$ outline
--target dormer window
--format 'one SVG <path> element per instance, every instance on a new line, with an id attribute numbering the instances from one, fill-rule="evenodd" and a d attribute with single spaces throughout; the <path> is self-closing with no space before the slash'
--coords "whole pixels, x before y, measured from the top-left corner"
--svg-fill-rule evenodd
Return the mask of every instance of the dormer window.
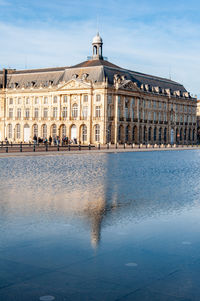
<path id="1" fill-rule="evenodd" d="M 101 100 L 101 95 L 97 94 L 99 95 L 96 95 L 96 102 L 102 101 Z"/>
<path id="2" fill-rule="evenodd" d="M 84 95 L 83 101 L 86 102 L 88 101 L 88 95 Z"/>

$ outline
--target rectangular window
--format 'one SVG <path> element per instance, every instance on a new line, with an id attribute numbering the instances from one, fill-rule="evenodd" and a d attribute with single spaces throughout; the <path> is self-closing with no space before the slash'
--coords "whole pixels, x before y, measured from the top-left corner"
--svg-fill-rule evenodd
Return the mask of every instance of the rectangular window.
<path id="1" fill-rule="evenodd" d="M 164 110 L 168 109 L 167 108 L 167 103 L 165 101 L 163 105 L 164 105 Z"/>
<path id="2" fill-rule="evenodd" d="M 25 117 L 28 118 L 30 117 L 30 111 L 31 110 L 27 109 L 25 111 Z"/>
<path id="3" fill-rule="evenodd" d="M 95 111 L 95 115 L 96 117 L 100 117 L 101 115 L 101 111 L 100 106 L 96 106 Z"/>
<path id="4" fill-rule="evenodd" d="M 108 104 L 111 104 L 112 102 L 112 95 L 108 95 Z"/>
<path id="5" fill-rule="evenodd" d="M 54 107 L 53 110 L 53 117 L 56 118 L 57 118 L 57 107 Z"/>
<path id="6" fill-rule="evenodd" d="M 132 108 L 132 120 L 134 120 L 135 116 L 134 112 L 134 108 Z"/>
<path id="7" fill-rule="evenodd" d="M 88 106 L 83 106 L 83 110 L 82 115 L 83 113 L 83 117 L 85 120 L 88 116 Z"/>
<path id="8" fill-rule="evenodd" d="M 9 100 L 9 104 L 12 105 L 13 103 L 13 98 L 10 98 Z"/>
<path id="9" fill-rule="evenodd" d="M 16 135 L 17 137 L 15 138 L 20 139 L 21 135 L 20 126 L 20 124 L 17 124 L 16 129 Z"/>
<path id="10" fill-rule="evenodd" d="M 167 119 L 167 114 L 168 113 L 164 112 L 164 120 L 166 123 Z"/>
<path id="11" fill-rule="evenodd" d="M 155 100 L 153 103 L 154 108 L 158 107 L 157 106 L 157 102 Z"/>
<path id="12" fill-rule="evenodd" d="M 17 118 L 21 118 L 21 109 L 19 107 L 17 110 Z"/>
<path id="13" fill-rule="evenodd" d="M 62 113 L 62 117 L 65 118 L 67 118 L 67 107 L 63 107 Z"/>
<path id="14" fill-rule="evenodd" d="M 17 103 L 19 106 L 22 102 L 21 98 L 18 98 Z"/>
<path id="15" fill-rule="evenodd" d="M 96 102 L 102 101 L 101 100 L 101 95 L 97 94 L 99 95 L 96 95 Z"/>
<path id="16" fill-rule="evenodd" d="M 157 113 L 155 111 L 153 115 L 154 117 L 154 121 L 157 121 Z"/>
<path id="17" fill-rule="evenodd" d="M 67 97 L 66 94 L 63 98 L 63 103 L 67 103 Z"/>
<path id="18" fill-rule="evenodd" d="M 83 100 L 84 102 L 88 102 L 88 95 L 84 95 Z"/>
<path id="19" fill-rule="evenodd" d="M 37 108 L 35 108 L 34 113 L 34 117 L 37 118 L 39 117 L 39 109 Z"/>
<path id="20" fill-rule="evenodd" d="M 48 97 L 44 97 L 44 104 L 48 104 Z"/>
<path id="21" fill-rule="evenodd" d="M 148 119 L 150 122 L 151 118 L 151 112 L 148 112 Z"/>
<path id="22" fill-rule="evenodd" d="M 28 98 L 26 98 L 26 105 L 30 104 L 30 99 Z"/>
<path id="23" fill-rule="evenodd" d="M 44 118 L 48 118 L 48 108 L 44 108 L 43 112 L 43 116 Z"/>
<path id="24" fill-rule="evenodd" d="M 13 109 L 11 108 L 9 108 L 9 118 L 13 118 Z"/>
<path id="25" fill-rule="evenodd" d="M 121 104 L 121 98 L 122 97 L 118 96 L 118 105 Z"/>
<path id="26" fill-rule="evenodd" d="M 160 113 L 159 111 L 158 116 L 159 121 L 161 121 L 162 120 L 161 115 L 161 111 Z"/>
<path id="27" fill-rule="evenodd" d="M 37 96 L 35 99 L 35 104 L 39 104 L 39 98 Z"/>
<path id="28" fill-rule="evenodd" d="M 54 96 L 53 99 L 53 103 L 57 103 L 57 96 Z"/>
<path id="29" fill-rule="evenodd" d="M 132 98 L 132 106 L 136 105 L 135 104 L 135 100 L 136 99 Z"/>
<path id="30" fill-rule="evenodd" d="M 148 103 L 148 108 L 151 108 L 151 100 L 149 100 Z"/>

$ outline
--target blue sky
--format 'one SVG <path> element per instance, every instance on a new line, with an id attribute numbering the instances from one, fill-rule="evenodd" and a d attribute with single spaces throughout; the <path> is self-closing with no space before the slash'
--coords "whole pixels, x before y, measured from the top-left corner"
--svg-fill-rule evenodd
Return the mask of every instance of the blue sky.
<path id="1" fill-rule="evenodd" d="M 101 1 L 79 0 L 33 0 L 0 0 L 0 68 L 9 67 L 18 69 L 57 66 L 69 66 L 85 60 L 87 56 L 91 54 L 91 41 L 96 32 L 98 27 L 104 42 L 104 55 L 108 57 L 111 62 L 126 68 L 150 74 L 171 78 L 184 84 L 191 93 L 200 95 L 200 2 L 192 0 L 188 1 L 182 0 L 167 1 L 157 0 L 128 0 L 124 1 L 114 0 Z"/>

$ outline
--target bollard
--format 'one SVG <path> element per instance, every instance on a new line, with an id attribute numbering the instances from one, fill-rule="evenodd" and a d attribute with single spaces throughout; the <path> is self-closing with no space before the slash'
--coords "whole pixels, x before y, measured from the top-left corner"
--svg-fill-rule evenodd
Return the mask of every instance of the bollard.
<path id="1" fill-rule="evenodd" d="M 118 145 L 117 142 L 115 147 L 117 150 L 118 146 Z"/>
<path id="2" fill-rule="evenodd" d="M 46 147 L 46 153 L 48 150 L 48 144 L 46 142 L 45 149 Z"/>
<path id="3" fill-rule="evenodd" d="M 124 150 L 126 147 L 126 143 L 124 143 Z"/>
<path id="4" fill-rule="evenodd" d="M 57 145 L 57 151 L 59 151 L 59 145 Z"/>
<path id="5" fill-rule="evenodd" d="M 133 142 L 131 146 L 132 146 L 132 150 L 133 148 Z"/>
<path id="6" fill-rule="evenodd" d="M 140 144 L 139 142 L 138 147 L 140 150 Z"/>
<path id="7" fill-rule="evenodd" d="M 70 151 L 70 144 L 68 144 L 68 151 Z"/>
<path id="8" fill-rule="evenodd" d="M 11 148 L 13 145 L 11 141 L 11 143 Z"/>
<path id="9" fill-rule="evenodd" d="M 89 146 L 89 150 L 91 150 L 91 145 L 89 143 L 88 148 Z"/>
<path id="10" fill-rule="evenodd" d="M 154 148 L 154 144 L 152 144 L 152 148 Z"/>
<path id="11" fill-rule="evenodd" d="M 159 143 L 159 147 L 160 149 L 160 145 Z"/>
<path id="12" fill-rule="evenodd" d="M 109 143 L 107 143 L 107 149 L 109 149 Z"/>
<path id="13" fill-rule="evenodd" d="M 79 143 L 79 147 L 78 145 L 79 148 L 79 151 L 81 151 L 81 145 Z"/>
<path id="14" fill-rule="evenodd" d="M 6 147 L 6 153 L 8 153 L 8 147 Z"/>
<path id="15" fill-rule="evenodd" d="M 35 152 L 35 143 L 33 146 L 33 152 Z"/>
<path id="16" fill-rule="evenodd" d="M 22 141 L 20 144 L 20 152 L 22 152 Z"/>
<path id="17" fill-rule="evenodd" d="M 98 150 L 100 150 L 100 142 L 98 145 Z"/>
<path id="18" fill-rule="evenodd" d="M 147 148 L 147 142 L 146 144 L 146 150 Z"/>

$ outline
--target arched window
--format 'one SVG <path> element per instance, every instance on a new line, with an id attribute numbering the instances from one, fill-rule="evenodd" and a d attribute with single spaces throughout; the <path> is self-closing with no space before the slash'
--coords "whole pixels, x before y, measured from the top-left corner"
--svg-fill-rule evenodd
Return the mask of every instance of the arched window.
<path id="1" fill-rule="evenodd" d="M 192 139 L 194 143 L 195 140 L 195 129 L 193 129 L 192 134 Z"/>
<path id="2" fill-rule="evenodd" d="M 176 143 L 178 141 L 179 133 L 178 134 L 178 129 L 176 129 Z"/>
<path id="3" fill-rule="evenodd" d="M 83 142 L 87 141 L 87 127 L 88 126 L 84 125 L 82 127 L 82 140 Z"/>
<path id="4" fill-rule="evenodd" d="M 54 139 L 57 135 L 57 128 L 55 124 L 53 125 L 52 126 L 52 136 Z"/>
<path id="5" fill-rule="evenodd" d="M 162 128 L 159 128 L 159 142 L 161 142 L 162 134 Z"/>
<path id="6" fill-rule="evenodd" d="M 182 141 L 183 135 L 183 131 L 181 127 L 180 132 L 180 141 Z"/>
<path id="7" fill-rule="evenodd" d="M 156 133 L 157 135 L 156 131 L 157 133 L 156 128 L 154 128 L 154 141 L 156 141 L 157 137 L 157 136 Z"/>
<path id="8" fill-rule="evenodd" d="M 111 125 L 108 125 L 107 134 L 107 143 L 111 142 Z"/>
<path id="9" fill-rule="evenodd" d="M 61 132 L 62 138 L 66 136 L 66 125 L 62 125 L 61 130 Z"/>
<path id="10" fill-rule="evenodd" d="M 188 139 L 190 142 L 191 138 L 191 129 L 189 129 L 188 134 Z"/>
<path id="11" fill-rule="evenodd" d="M 47 138 L 47 126 L 45 123 L 42 127 L 42 134 L 43 138 Z"/>
<path id="12" fill-rule="evenodd" d="M 118 129 L 118 141 L 121 141 L 121 126 L 119 126 Z"/>
<path id="13" fill-rule="evenodd" d="M 126 126 L 126 132 L 125 134 L 126 142 L 130 141 L 129 140 L 129 126 Z"/>
<path id="14" fill-rule="evenodd" d="M 17 124 L 16 127 L 16 138 L 19 139 L 21 138 L 21 129 L 20 124 Z"/>
<path id="15" fill-rule="evenodd" d="M 164 131 L 164 141 L 166 144 L 167 138 L 167 128 L 165 128 Z"/>
<path id="16" fill-rule="evenodd" d="M 8 139 L 12 139 L 12 124 L 8 124 L 8 132 L 7 133 Z"/>
<path id="17" fill-rule="evenodd" d="M 33 126 L 33 136 L 34 136 L 38 137 L 38 126 L 39 125 L 35 124 Z"/>
<path id="18" fill-rule="evenodd" d="M 151 141 L 151 137 L 152 135 L 151 130 L 151 126 L 148 131 L 148 140 Z"/>
<path id="19" fill-rule="evenodd" d="M 143 141 L 146 142 L 147 140 L 147 131 L 146 126 L 144 126 L 143 133 Z"/>
<path id="20" fill-rule="evenodd" d="M 137 138 L 137 128 L 135 125 L 133 128 L 132 134 L 132 138 L 133 142 L 135 142 L 136 144 Z"/>
<path id="21" fill-rule="evenodd" d="M 184 134 L 184 139 L 186 142 L 187 130 L 185 127 Z"/>
<path id="22" fill-rule="evenodd" d="M 77 104 L 73 104 L 72 111 L 72 117 L 77 118 L 78 116 L 78 105 Z"/>
<path id="23" fill-rule="evenodd" d="M 100 141 L 100 126 L 99 125 L 95 125 L 95 141 L 98 142 Z"/>

